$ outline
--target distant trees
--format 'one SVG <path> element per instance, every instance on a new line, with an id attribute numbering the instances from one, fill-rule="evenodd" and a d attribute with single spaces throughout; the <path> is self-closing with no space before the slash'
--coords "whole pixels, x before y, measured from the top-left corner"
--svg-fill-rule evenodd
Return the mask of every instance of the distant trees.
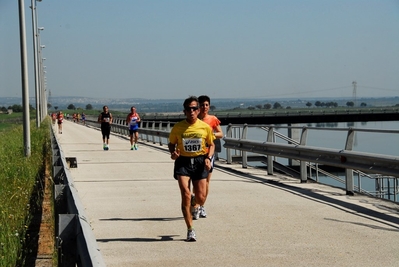
<path id="1" fill-rule="evenodd" d="M 268 103 L 266 105 L 265 103 L 263 107 L 265 108 L 263 109 L 271 109 L 272 105 Z"/>
<path id="2" fill-rule="evenodd" d="M 8 109 L 12 109 L 14 113 L 15 112 L 23 112 L 23 107 L 20 105 L 15 104 L 13 105 L 8 107 Z"/>
<path id="3" fill-rule="evenodd" d="M 259 104 L 255 106 L 257 107 L 255 108 L 262 109 L 263 106 L 260 104 Z"/>
<path id="4" fill-rule="evenodd" d="M 216 108 L 213 104 L 212 106 L 211 104 L 210 109 L 212 111 L 216 110 Z"/>
<path id="5" fill-rule="evenodd" d="M 69 104 L 67 107 L 68 110 L 75 110 L 76 108 L 73 104 Z"/>
<path id="6" fill-rule="evenodd" d="M 306 105 L 309 109 L 312 105 L 312 103 L 311 102 L 307 102 Z"/>
<path id="7" fill-rule="evenodd" d="M 362 102 L 360 106 L 362 107 L 366 107 L 368 105 L 366 103 Z"/>
<path id="8" fill-rule="evenodd" d="M 282 107 L 282 106 L 279 102 L 275 102 L 273 106 L 273 109 L 281 109 Z"/>
<path id="9" fill-rule="evenodd" d="M 86 110 L 92 110 L 93 108 L 94 107 L 90 104 L 87 104 L 86 106 Z"/>
<path id="10" fill-rule="evenodd" d="M 15 112 L 23 112 L 23 106 L 21 105 L 15 104 L 11 106 L 7 106 L 9 107 L 7 108 L 4 106 L 0 108 L 1 111 L 6 112 L 10 109 L 14 110 L 12 111 Z M 35 109 L 30 103 L 29 108 L 30 111 L 35 110 Z"/>
<path id="11" fill-rule="evenodd" d="M 316 101 L 314 105 L 317 107 L 338 107 L 338 103 L 336 102 L 326 102 Z"/>
<path id="12" fill-rule="evenodd" d="M 354 102 L 353 101 L 349 101 L 345 104 L 349 107 L 354 107 Z"/>
<path id="13" fill-rule="evenodd" d="M 338 107 L 338 103 L 336 102 L 329 102 L 325 105 L 327 105 L 327 107 Z"/>

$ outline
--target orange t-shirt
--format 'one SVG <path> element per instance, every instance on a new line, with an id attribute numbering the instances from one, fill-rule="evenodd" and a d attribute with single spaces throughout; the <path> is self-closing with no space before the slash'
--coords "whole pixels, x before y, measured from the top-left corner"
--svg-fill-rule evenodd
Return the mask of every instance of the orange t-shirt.
<path id="1" fill-rule="evenodd" d="M 221 122 L 220 121 L 216 116 L 212 115 L 210 115 L 208 114 L 207 116 L 201 119 L 203 121 L 209 125 L 212 129 L 214 131 L 216 130 L 217 126 L 219 126 Z"/>
<path id="2" fill-rule="evenodd" d="M 208 124 L 211 128 L 213 132 L 215 132 L 217 127 L 218 126 L 219 126 L 221 122 L 220 121 L 216 116 L 207 114 L 207 116 L 201 119 L 203 121 Z M 207 148 L 207 152 L 209 152 L 209 148 Z"/>

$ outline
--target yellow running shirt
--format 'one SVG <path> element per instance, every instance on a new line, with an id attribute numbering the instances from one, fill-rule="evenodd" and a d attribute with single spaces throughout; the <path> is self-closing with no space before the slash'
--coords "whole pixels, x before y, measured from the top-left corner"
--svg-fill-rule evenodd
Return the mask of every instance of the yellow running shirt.
<path id="1" fill-rule="evenodd" d="M 215 138 L 212 130 L 208 124 L 198 119 L 194 124 L 190 124 L 185 120 L 181 121 L 174 125 L 170 133 L 169 138 L 169 142 L 172 144 L 177 144 L 177 149 L 180 149 L 180 156 L 193 157 L 207 154 L 207 149 L 206 144 L 212 144 Z"/>

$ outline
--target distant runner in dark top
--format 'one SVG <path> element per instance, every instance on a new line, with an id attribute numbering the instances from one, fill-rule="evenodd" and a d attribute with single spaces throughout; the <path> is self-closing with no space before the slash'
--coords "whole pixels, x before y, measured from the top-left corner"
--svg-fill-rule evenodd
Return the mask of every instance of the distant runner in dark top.
<path id="1" fill-rule="evenodd" d="M 108 106 L 104 106 L 103 108 L 103 112 L 99 115 L 98 120 L 99 123 L 101 123 L 101 128 L 103 143 L 103 149 L 105 150 L 109 150 L 109 142 L 111 126 L 113 118 L 111 113 L 109 113 Z"/>

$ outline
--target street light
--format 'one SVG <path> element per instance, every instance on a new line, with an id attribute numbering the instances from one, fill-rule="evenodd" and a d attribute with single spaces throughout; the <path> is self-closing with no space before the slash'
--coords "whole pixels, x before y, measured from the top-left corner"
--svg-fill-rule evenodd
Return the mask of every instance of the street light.
<path id="1" fill-rule="evenodd" d="M 30 128 L 30 124 L 29 117 L 30 117 L 29 110 L 29 99 L 28 76 L 27 56 L 26 41 L 25 17 L 24 8 L 24 0 L 19 0 L 19 6 L 20 40 L 21 64 L 21 77 L 22 83 L 23 117 L 23 121 L 24 143 L 24 147 L 25 157 L 30 157 L 31 153 Z"/>
<path id="2" fill-rule="evenodd" d="M 33 43 L 34 63 L 35 85 L 35 91 L 36 113 L 36 127 L 39 128 L 40 126 L 41 119 L 40 112 L 40 105 L 39 101 L 40 97 L 39 84 L 39 73 L 38 52 L 38 42 L 37 38 L 38 36 L 37 19 L 36 6 L 36 2 L 35 0 L 31 0 L 32 17 L 32 21 Z"/>
<path id="3" fill-rule="evenodd" d="M 45 80 L 44 61 L 47 59 L 45 58 L 41 58 L 40 62 L 40 66 L 39 70 L 40 70 L 39 74 L 40 80 L 39 78 L 40 88 L 40 105 L 41 115 L 42 121 L 46 114 L 47 114 L 45 88 Z M 45 48 L 45 45 L 40 45 L 40 58 L 42 55 L 42 48 Z"/>

